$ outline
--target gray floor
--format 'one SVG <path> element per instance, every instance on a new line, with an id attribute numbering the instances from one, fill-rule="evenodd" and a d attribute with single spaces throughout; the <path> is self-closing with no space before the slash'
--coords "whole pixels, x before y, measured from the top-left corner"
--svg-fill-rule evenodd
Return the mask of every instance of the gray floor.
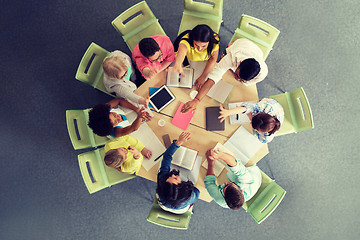
<path id="1" fill-rule="evenodd" d="M 0 239 L 221 239 L 356 239 L 359 235 L 359 191 L 357 174 L 359 170 L 359 156 L 357 139 L 359 135 L 358 76 L 360 49 L 359 13 L 360 5 L 356 0 L 330 1 L 224 0 L 224 26 L 220 31 L 222 51 L 230 39 L 233 31 L 243 13 L 259 18 L 277 27 L 282 32 L 267 60 L 269 71 L 267 79 L 258 85 L 259 96 L 264 97 L 279 93 L 274 84 L 289 91 L 303 86 L 311 103 L 316 129 L 276 138 L 269 146 L 270 153 L 257 165 L 287 190 L 287 195 L 276 211 L 261 225 L 257 225 L 250 216 L 242 210 L 234 211 L 223 209 L 213 203 L 197 201 L 188 231 L 171 230 L 151 224 L 145 220 L 150 209 L 149 197 L 155 190 L 155 183 L 139 178 L 112 187 L 91 195 L 87 191 L 80 174 L 76 156 L 83 151 L 73 151 L 67 132 L 65 118 L 65 109 L 84 109 L 112 98 L 74 79 L 76 70 L 84 52 L 92 41 L 111 51 L 117 49 L 130 53 L 122 39 L 110 23 L 118 14 L 138 2 L 137 0 L 71 1 L 12 1 L 2 0 L 0 5 L 1 55 L 1 120 Z M 182 0 L 147 0 L 149 5 L 170 38 L 174 40 L 181 20 L 183 5 Z"/>

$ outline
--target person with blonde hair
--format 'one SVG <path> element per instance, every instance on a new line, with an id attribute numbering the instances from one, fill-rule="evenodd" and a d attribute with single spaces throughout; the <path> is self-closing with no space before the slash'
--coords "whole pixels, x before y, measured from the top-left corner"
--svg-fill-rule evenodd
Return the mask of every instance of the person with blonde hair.
<path id="1" fill-rule="evenodd" d="M 113 94 L 120 98 L 123 98 L 127 100 L 147 106 L 148 106 L 149 100 L 148 98 L 141 97 L 134 93 L 134 91 L 137 87 L 135 83 L 136 78 L 130 57 L 124 53 L 117 50 L 113 52 L 108 56 L 104 60 L 102 66 L 104 71 L 104 75 L 103 82 L 105 87 L 108 92 Z"/>
<path id="2" fill-rule="evenodd" d="M 121 172 L 131 174 L 137 174 L 141 167 L 143 161 L 143 157 L 148 159 L 152 157 L 152 152 L 148 149 L 137 139 L 129 135 L 128 135 L 108 141 L 105 145 L 105 156 L 104 161 L 107 166 L 112 167 Z"/>

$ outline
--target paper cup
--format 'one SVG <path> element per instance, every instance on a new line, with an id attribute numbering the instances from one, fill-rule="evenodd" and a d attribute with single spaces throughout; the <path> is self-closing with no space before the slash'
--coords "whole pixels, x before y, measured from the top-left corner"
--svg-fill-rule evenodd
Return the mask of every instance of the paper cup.
<path id="1" fill-rule="evenodd" d="M 158 121 L 158 125 L 161 127 L 165 126 L 165 120 L 161 119 Z"/>

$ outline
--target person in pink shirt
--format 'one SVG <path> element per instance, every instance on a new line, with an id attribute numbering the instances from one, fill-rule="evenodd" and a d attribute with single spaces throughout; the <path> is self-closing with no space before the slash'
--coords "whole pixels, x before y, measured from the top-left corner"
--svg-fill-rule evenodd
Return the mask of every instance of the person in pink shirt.
<path id="1" fill-rule="evenodd" d="M 174 48 L 172 43 L 169 37 L 162 35 L 155 35 L 150 37 L 142 39 L 133 50 L 132 57 L 135 62 L 137 67 L 142 74 L 146 79 L 150 79 L 160 72 L 168 67 L 171 63 L 175 61 L 175 57 Z"/>

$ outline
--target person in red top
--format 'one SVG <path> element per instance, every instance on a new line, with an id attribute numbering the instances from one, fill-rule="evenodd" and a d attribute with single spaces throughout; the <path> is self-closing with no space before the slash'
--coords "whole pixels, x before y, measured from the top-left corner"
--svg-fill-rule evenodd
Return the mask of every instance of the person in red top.
<path id="1" fill-rule="evenodd" d="M 146 79 L 150 79 L 160 72 L 168 67 L 171 63 L 175 61 L 175 57 L 174 48 L 172 43 L 169 37 L 162 35 L 155 35 L 150 37 L 142 39 L 133 50 L 132 57 L 135 62 L 137 67 L 141 73 Z"/>

